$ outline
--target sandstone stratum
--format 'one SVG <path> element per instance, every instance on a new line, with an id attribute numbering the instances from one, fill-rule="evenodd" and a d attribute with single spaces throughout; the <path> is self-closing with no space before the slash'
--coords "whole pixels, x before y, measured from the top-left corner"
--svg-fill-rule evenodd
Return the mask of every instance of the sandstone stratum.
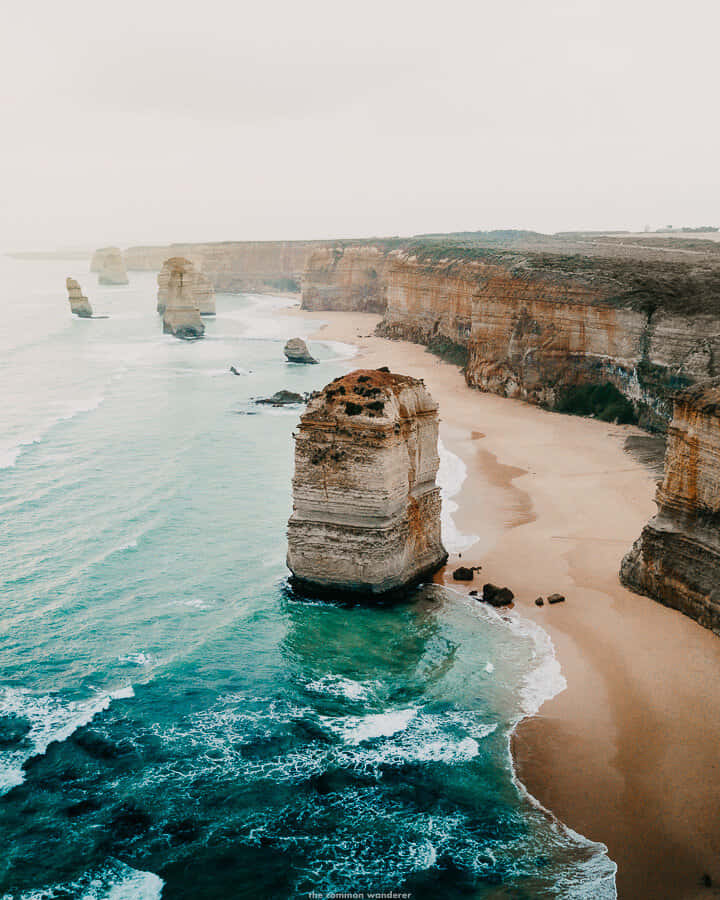
<path id="1" fill-rule="evenodd" d="M 129 281 L 124 259 L 119 247 L 106 247 L 96 251 L 91 262 L 91 271 L 97 271 L 99 284 L 112 285 L 127 285 Z"/>
<path id="2" fill-rule="evenodd" d="M 195 339 L 203 336 L 205 328 L 200 315 L 195 292 L 196 270 L 189 260 L 178 257 L 167 260 L 168 274 L 166 304 L 163 317 L 163 331 L 184 339 Z"/>
<path id="3" fill-rule="evenodd" d="M 203 272 L 198 270 L 191 260 L 184 260 L 193 268 L 187 271 L 185 275 L 186 280 L 192 278 L 192 292 L 195 304 L 200 314 L 208 316 L 216 314 L 215 291 L 210 278 Z M 157 277 L 158 288 L 157 297 L 157 312 L 162 315 L 165 311 L 168 300 L 168 292 L 172 267 L 176 264 L 176 260 L 183 257 L 176 257 L 164 260 L 160 271 Z"/>
<path id="4" fill-rule="evenodd" d="M 66 287 L 71 310 L 73 314 L 83 318 L 91 318 L 93 314 L 91 305 L 87 297 L 83 295 L 81 286 L 78 281 L 71 277 L 66 277 Z"/>
<path id="5" fill-rule="evenodd" d="M 673 420 L 668 433 L 664 477 L 656 496 L 658 513 L 647 525 L 622 563 L 621 580 L 629 587 L 690 616 L 706 627 L 720 634 L 720 379 L 714 379 L 681 392 L 675 399 Z"/>
<path id="6" fill-rule="evenodd" d="M 438 465 L 438 408 L 421 380 L 380 370 L 357 370 L 330 383 L 310 400 L 296 436 L 293 487 L 293 511 L 288 524 L 288 561 L 293 587 L 303 593 L 341 595 L 371 600 L 391 597 L 428 578 L 448 560 L 441 538 L 440 491 L 436 483 Z"/>
<path id="7" fill-rule="evenodd" d="M 380 335 L 427 344 L 431 350 L 463 366 L 469 386 L 561 410 L 596 415 L 609 420 L 632 421 L 653 429 L 665 430 L 672 414 L 672 397 L 678 389 L 720 374 L 720 244 L 698 250 L 639 248 L 635 257 L 615 253 L 616 245 L 599 242 L 587 255 L 574 244 L 572 253 L 530 250 L 498 249 L 460 242 L 426 240 L 400 246 L 380 242 L 374 255 L 367 246 L 340 246 L 316 251 L 309 259 L 303 281 L 303 308 L 383 310 Z M 585 389 L 591 385 L 607 387 L 602 401 L 595 405 Z"/>

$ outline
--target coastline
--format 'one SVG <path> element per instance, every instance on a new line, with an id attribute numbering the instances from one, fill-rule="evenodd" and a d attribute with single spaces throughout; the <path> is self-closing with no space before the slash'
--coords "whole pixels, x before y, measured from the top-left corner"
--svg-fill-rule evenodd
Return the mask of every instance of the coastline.
<path id="1" fill-rule="evenodd" d="M 703 874 L 720 886 L 720 807 L 714 782 L 720 738 L 720 640 L 687 617 L 621 587 L 617 575 L 621 559 L 654 511 L 655 474 L 622 449 L 627 435 L 643 433 L 634 428 L 563 415 L 468 388 L 458 368 L 428 353 L 423 346 L 374 337 L 375 314 L 300 310 L 296 307 L 277 310 L 277 314 L 319 321 L 311 340 L 351 342 L 359 349 L 348 368 L 383 366 L 423 378 L 440 406 L 442 442 L 464 462 L 468 476 L 456 496 L 453 517 L 458 533 L 477 536 L 477 541 L 462 553 L 462 564 L 483 566 L 473 585 L 454 582 L 450 575 L 460 558 L 456 552 L 436 579 L 462 592 L 490 581 L 508 586 L 515 592 L 518 613 L 542 626 L 550 635 L 568 687 L 517 726 L 511 743 L 517 776 L 527 792 L 571 829 L 605 845 L 618 868 L 617 883 L 619 898 L 688 898 L 713 896 L 716 892 L 703 885 Z M 567 595 L 564 605 L 535 607 L 534 599 L 556 591 Z"/>

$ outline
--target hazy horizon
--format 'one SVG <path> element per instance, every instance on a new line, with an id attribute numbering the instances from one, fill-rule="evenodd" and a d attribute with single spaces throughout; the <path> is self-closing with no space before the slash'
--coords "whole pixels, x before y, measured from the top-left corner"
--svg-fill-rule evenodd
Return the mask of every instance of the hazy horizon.
<path id="1" fill-rule="evenodd" d="M 502 7 L 459 3 L 369 3 L 346 11 L 326 0 L 248 8 L 214 0 L 198 6 L 130 1 L 113 11 L 84 0 L 30 9 L 10 0 L 1 42 L 6 136 L 0 148 L 5 184 L 0 244 L 17 249 L 192 241 L 346 238 L 519 227 L 542 232 L 720 224 L 720 180 L 717 176 L 720 127 L 714 114 L 715 48 L 720 12 L 715 4 L 610 0 L 602 6 L 559 0 Z"/>

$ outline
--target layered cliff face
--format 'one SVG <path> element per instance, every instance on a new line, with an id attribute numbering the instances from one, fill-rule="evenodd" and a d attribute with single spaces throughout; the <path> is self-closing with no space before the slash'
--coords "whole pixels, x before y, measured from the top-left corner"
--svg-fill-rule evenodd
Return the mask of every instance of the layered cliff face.
<path id="1" fill-rule="evenodd" d="M 423 343 L 464 363 L 468 385 L 554 408 L 568 408 L 573 390 L 579 386 L 611 384 L 628 402 L 641 425 L 663 429 L 671 419 L 673 393 L 699 379 L 720 375 L 720 270 L 665 262 L 483 250 L 460 252 L 420 247 L 415 251 L 378 249 L 383 260 L 372 267 L 379 277 L 372 287 L 379 309 L 386 304 L 379 334 Z M 370 248 L 347 248 L 339 255 L 315 254 L 308 263 L 303 286 L 303 307 L 366 309 L 363 298 L 369 289 L 367 273 L 362 281 L 360 261 L 369 258 Z M 347 273 L 353 273 L 355 281 L 350 284 Z"/>
<path id="2" fill-rule="evenodd" d="M 303 279 L 302 308 L 307 309 L 377 312 L 382 314 L 386 307 L 386 284 L 385 271 L 387 264 L 387 255 L 380 249 L 371 245 L 352 248 L 327 247 L 317 250 L 309 257 Z"/>
<path id="3" fill-rule="evenodd" d="M 125 262 L 121 251 L 115 247 L 108 247 L 96 251 L 91 262 L 91 270 L 98 272 L 98 280 L 99 284 L 118 285 L 125 285 L 129 283 Z"/>
<path id="4" fill-rule="evenodd" d="M 393 595 L 429 576 L 446 562 L 447 554 L 441 542 L 440 493 L 435 481 L 439 463 L 437 406 L 420 380 L 376 370 L 359 370 L 333 382 L 311 400 L 301 419 L 296 441 L 293 487 L 293 512 L 288 524 L 288 563 L 295 587 L 311 593 L 337 592 L 369 598 Z"/>
<path id="5" fill-rule="evenodd" d="M 128 269 L 159 271 L 165 259 L 180 256 L 192 260 L 198 270 L 205 272 L 216 290 L 226 292 L 248 292 L 299 291 L 302 275 L 309 257 L 316 249 L 327 246 L 328 242 L 318 241 L 282 241 L 248 242 L 194 243 L 173 244 L 164 246 L 137 246 L 128 248 L 125 253 Z"/>
<path id="6" fill-rule="evenodd" d="M 666 453 L 664 478 L 657 492 L 658 513 L 648 524 L 622 563 L 620 578 L 626 585 L 690 616 L 720 635 L 720 379 L 713 379 L 682 392 L 676 397 Z"/>
<path id="7" fill-rule="evenodd" d="M 87 318 L 92 317 L 93 313 L 92 308 L 87 297 L 83 295 L 81 287 L 77 280 L 67 276 L 66 281 L 66 288 L 68 293 L 68 297 L 72 313 L 80 317 Z"/>
<path id="8" fill-rule="evenodd" d="M 198 271 L 192 260 L 184 260 L 192 266 L 185 273 L 185 289 L 191 289 L 195 304 L 198 308 L 200 315 L 216 315 L 215 292 L 211 280 L 204 272 Z M 157 310 L 159 314 L 164 314 L 168 301 L 169 287 L 171 271 L 177 260 L 185 258 L 179 257 L 175 257 L 164 260 L 160 271 L 157 277 L 158 288 L 157 297 Z M 192 286 L 188 283 L 192 278 Z"/>
<path id="9" fill-rule="evenodd" d="M 167 301 L 163 317 L 163 331 L 184 339 L 191 339 L 202 337 L 205 327 L 202 321 L 195 294 L 196 271 L 191 261 L 180 257 L 175 257 L 167 260 L 168 277 L 167 284 Z"/>

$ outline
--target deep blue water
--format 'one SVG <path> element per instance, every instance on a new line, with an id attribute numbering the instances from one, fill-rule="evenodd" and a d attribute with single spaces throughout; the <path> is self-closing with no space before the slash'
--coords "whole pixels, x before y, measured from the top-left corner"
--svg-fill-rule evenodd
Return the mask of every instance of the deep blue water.
<path id="1" fill-rule="evenodd" d="M 14 898 L 149 898 L 292 898 L 336 891 L 406 890 L 415 897 L 613 897 L 614 867 L 602 848 L 572 833 L 535 807 L 514 780 L 507 738 L 518 718 L 551 691 L 558 670 L 545 634 L 516 618 L 500 616 L 436 587 L 420 591 L 412 602 L 389 609 L 346 608 L 296 600 L 286 589 L 285 524 L 291 508 L 292 432 L 300 410 L 255 407 L 250 400 L 284 388 L 308 392 L 352 367 L 347 348 L 313 343 L 321 366 L 286 365 L 281 348 L 286 337 L 312 330 L 307 322 L 271 316 L 282 298 L 219 295 L 203 341 L 186 343 L 161 334 L 152 273 L 131 273 L 130 287 L 102 287 L 76 262 L 27 262 L 1 258 L 0 283 L 4 330 L 0 335 L 0 594 L 0 899 Z M 63 284 L 67 274 L 77 276 L 102 320 L 71 318 Z"/>

